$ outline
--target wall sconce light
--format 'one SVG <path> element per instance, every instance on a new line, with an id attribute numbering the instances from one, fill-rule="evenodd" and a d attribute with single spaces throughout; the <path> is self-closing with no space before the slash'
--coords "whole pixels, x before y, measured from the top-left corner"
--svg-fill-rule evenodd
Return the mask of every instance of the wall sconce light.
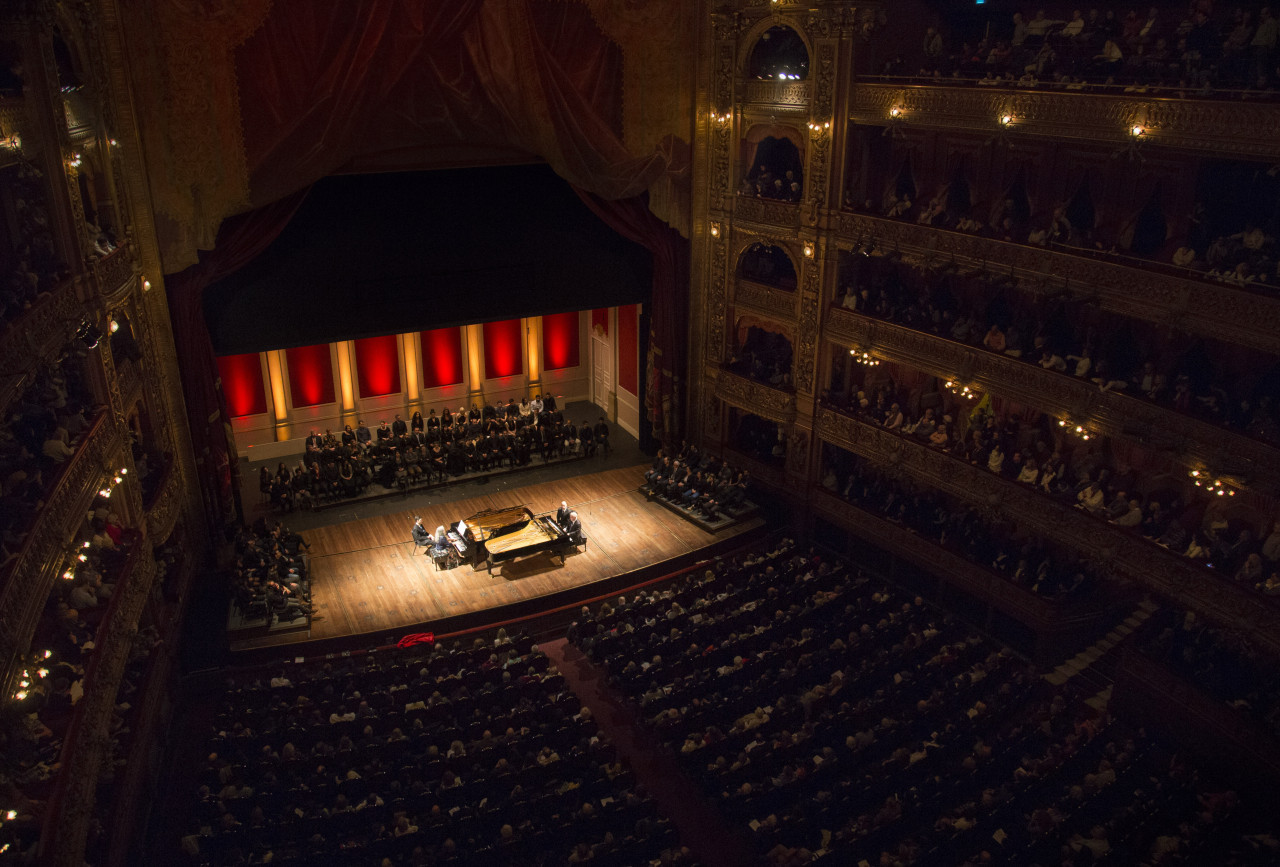
<path id="1" fill-rule="evenodd" d="M 947 380 L 944 384 L 944 388 L 958 397 L 967 400 L 973 400 L 977 398 L 977 391 L 966 385 L 961 385 L 958 381 L 952 380 Z"/>
<path id="2" fill-rule="evenodd" d="M 721 229 L 719 221 L 713 221 L 709 223 L 709 229 L 710 235 L 714 238 L 719 238 L 721 234 Z"/>
<path id="3" fill-rule="evenodd" d="M 728 112 L 722 114 L 712 111 L 710 115 L 711 120 L 723 126 L 727 125 L 732 120 L 732 114 Z"/>
<path id="4" fill-rule="evenodd" d="M 149 280 L 144 277 L 142 279 L 142 288 L 144 292 L 151 290 L 151 284 Z"/>
<path id="5" fill-rule="evenodd" d="M 1008 114 L 1004 114 L 999 118 L 999 122 L 1002 127 L 1008 127 L 1013 124 L 1014 119 L 1012 115 Z"/>
<path id="6" fill-rule="evenodd" d="M 1141 124 L 1134 124 L 1130 130 L 1130 135 L 1136 139 L 1144 135 L 1146 130 Z"/>
<path id="7" fill-rule="evenodd" d="M 17 131 L 6 134 L 3 138 L 0 138 L 0 147 L 16 152 L 21 150 L 21 137 Z"/>
<path id="8" fill-rule="evenodd" d="M 1235 490 L 1227 486 L 1221 478 L 1215 478 L 1206 471 L 1194 470 L 1189 473 L 1196 486 L 1204 489 L 1208 494 L 1220 496 L 1235 496 Z"/>
<path id="9" fill-rule="evenodd" d="M 812 259 L 814 257 L 815 249 L 812 242 L 805 242 L 803 246 L 803 251 L 804 257 Z"/>
<path id="10" fill-rule="evenodd" d="M 881 362 L 873 357 L 868 351 L 855 347 L 849 351 L 855 362 L 867 366 L 878 366 Z"/>
<path id="11" fill-rule="evenodd" d="M 117 333 L 119 329 L 119 322 L 113 317 L 109 322 L 109 332 L 113 334 Z"/>
<path id="12" fill-rule="evenodd" d="M 1073 423 L 1068 419 L 1060 419 L 1058 423 L 1059 427 L 1065 429 L 1066 432 L 1074 435 L 1085 441 L 1090 440 L 1092 435 L 1083 425 Z"/>
<path id="13" fill-rule="evenodd" d="M 891 118 L 896 119 L 900 118 L 902 116 L 903 112 L 901 108 L 896 105 L 889 110 L 889 114 Z"/>
<path id="14" fill-rule="evenodd" d="M 808 127 L 813 135 L 818 135 L 829 130 L 831 125 L 829 121 L 821 123 L 811 121 L 808 123 Z"/>
<path id="15" fill-rule="evenodd" d="M 118 147 L 119 144 L 117 140 L 113 138 L 108 140 L 108 144 L 112 147 Z"/>
<path id="16" fill-rule="evenodd" d="M 75 153 L 68 159 L 67 164 L 70 169 L 77 169 L 82 163 L 82 159 L 81 154 Z"/>

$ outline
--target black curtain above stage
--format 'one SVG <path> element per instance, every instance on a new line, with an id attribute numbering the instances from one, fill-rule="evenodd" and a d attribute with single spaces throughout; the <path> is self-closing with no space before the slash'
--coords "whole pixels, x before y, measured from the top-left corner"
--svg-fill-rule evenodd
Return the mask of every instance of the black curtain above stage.
<path id="1" fill-rule="evenodd" d="M 647 249 L 618 235 L 591 211 L 568 184 L 543 165 L 331 177 L 316 184 L 280 236 L 254 261 L 205 290 L 203 307 L 216 355 L 261 351 L 485 321 L 647 302 L 652 292 L 652 257 Z"/>

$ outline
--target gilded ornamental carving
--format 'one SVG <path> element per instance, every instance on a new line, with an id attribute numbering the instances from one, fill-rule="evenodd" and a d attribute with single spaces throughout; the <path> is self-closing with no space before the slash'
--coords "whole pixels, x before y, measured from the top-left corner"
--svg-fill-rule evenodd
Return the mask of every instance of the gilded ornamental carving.
<path id="1" fill-rule="evenodd" d="M 1128 144 L 1130 127 L 1140 122 L 1151 143 L 1178 149 L 1274 159 L 1280 156 L 1280 113 L 1243 101 L 1183 100 L 1040 91 L 934 86 L 909 86 L 865 82 L 856 84 L 850 99 L 850 119 L 862 124 L 887 125 L 891 108 L 900 108 L 904 119 L 914 126 L 955 128 L 991 131 L 994 119 L 1006 113 L 1016 118 L 1018 132 L 1059 138 Z"/>
<path id="2" fill-rule="evenodd" d="M 799 204 L 782 201 L 740 195 L 735 198 L 734 215 L 739 219 L 761 224 L 779 227 L 794 228 L 798 226 L 800 209 Z"/>
<path id="3" fill-rule="evenodd" d="M 58 284 L 48 296 L 39 300 L 17 320 L 0 332 L 0 370 L 7 376 L 16 376 L 34 369 L 57 354 L 73 336 L 85 309 L 78 297 L 75 280 L 69 279 Z M 5 395 L 10 399 L 17 395 Z"/>
<path id="4" fill-rule="evenodd" d="M 825 334 L 843 345 L 873 347 L 880 357 L 905 364 L 944 379 L 958 379 L 990 392 L 1054 414 L 1088 422 L 1093 429 L 1105 435 L 1140 439 L 1147 446 L 1169 445 L 1188 458 L 1244 478 L 1253 486 L 1273 491 L 1280 489 L 1280 451 L 1265 443 L 1144 400 L 1113 391 L 1102 392 L 1090 382 L 1043 369 L 1036 365 L 866 316 L 844 308 L 830 308 Z"/>
<path id="5" fill-rule="evenodd" d="M 773 316 L 779 316 L 789 321 L 795 320 L 797 293 L 788 292 L 747 280 L 739 280 L 736 285 L 734 295 L 734 307 L 746 307 Z"/>
<path id="6" fill-rule="evenodd" d="M 1079 298 L 1086 298 L 1106 310 L 1141 320 L 1174 326 L 1193 334 L 1238 343 L 1280 355 L 1280 298 L 1260 295 L 1227 286 L 1173 276 L 1033 246 L 1002 241 L 861 214 L 841 213 L 837 220 L 842 243 L 850 245 L 857 240 L 873 239 L 880 248 L 893 247 L 908 261 L 955 260 L 961 268 L 979 267 L 998 261 L 1001 272 L 1033 281 L 1026 291 L 1062 289 Z"/>
<path id="7" fill-rule="evenodd" d="M 1126 576 L 1222 624 L 1245 632 L 1271 653 L 1280 653 L 1280 613 L 1250 588 L 1238 586 L 1165 549 L 1068 506 L 933 449 L 825 407 L 818 413 L 819 438 L 880 464 L 894 463 L 898 470 L 916 480 L 981 508 L 996 503 L 1001 515 L 1021 527 L 1089 555 L 1105 549 L 1112 552 L 1106 563 L 1116 574 Z"/>
<path id="8" fill-rule="evenodd" d="M 98 289 L 108 300 L 110 304 L 118 303 L 120 298 L 132 287 L 133 278 L 138 271 L 132 245 L 126 240 L 108 256 L 94 261 L 93 270 L 97 280 Z"/>
<path id="9" fill-rule="evenodd" d="M 808 81 L 769 81 L 751 80 L 745 84 L 745 102 L 754 105 L 763 105 L 787 108 L 801 108 L 807 106 L 811 87 Z"/>
<path id="10" fill-rule="evenodd" d="M 714 391 L 715 396 L 726 403 L 767 419 L 783 424 L 792 423 L 796 417 L 796 402 L 795 395 L 722 369 L 717 376 Z"/>

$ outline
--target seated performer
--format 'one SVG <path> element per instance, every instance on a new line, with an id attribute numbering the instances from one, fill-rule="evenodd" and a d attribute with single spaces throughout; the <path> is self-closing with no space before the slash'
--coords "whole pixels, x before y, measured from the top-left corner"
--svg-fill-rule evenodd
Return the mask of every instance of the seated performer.
<path id="1" fill-rule="evenodd" d="M 570 539 L 575 545 L 582 544 L 584 540 L 582 524 L 576 511 L 569 511 L 567 524 L 562 525 Z"/>
<path id="2" fill-rule="evenodd" d="M 423 525 L 421 517 L 415 517 L 412 532 L 413 540 L 417 547 L 428 547 L 431 543 L 431 537 Z"/>

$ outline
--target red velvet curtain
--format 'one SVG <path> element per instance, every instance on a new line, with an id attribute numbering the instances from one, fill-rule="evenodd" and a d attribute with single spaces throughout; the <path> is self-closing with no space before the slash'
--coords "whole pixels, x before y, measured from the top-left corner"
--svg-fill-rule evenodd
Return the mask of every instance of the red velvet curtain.
<path id="1" fill-rule="evenodd" d="M 655 437 L 668 444 L 678 441 L 684 430 L 680 416 L 682 380 L 686 369 L 689 280 L 689 242 L 651 213 L 643 195 L 609 202 L 578 188 L 579 196 L 595 214 L 620 235 L 649 249 L 653 258 L 653 286 L 650 307 L 650 330 L 646 355 L 647 388 L 645 398 Z"/>
<path id="2" fill-rule="evenodd" d="M 225 398 L 217 384 L 218 373 L 202 305 L 202 296 L 206 287 L 243 266 L 265 250 L 288 223 L 305 197 L 305 189 L 265 207 L 224 222 L 219 232 L 215 250 L 201 255 L 200 263 L 166 278 L 166 287 L 190 429 L 207 515 L 214 529 L 234 519 L 235 509 L 232 475 L 237 469 L 230 459 L 225 427 L 229 418 Z"/>
<path id="3" fill-rule="evenodd" d="M 454 0 L 427 4 L 415 0 L 313 0 L 307 3 L 276 3 L 263 26 L 236 51 L 236 66 L 252 202 L 268 203 L 332 173 L 353 159 L 394 152 L 427 154 L 435 147 L 491 147 L 543 157 L 563 178 L 610 199 L 637 195 L 666 169 L 666 157 L 658 152 L 634 158 L 621 143 L 621 57 L 618 46 L 601 33 L 584 5 L 546 0 Z"/>

